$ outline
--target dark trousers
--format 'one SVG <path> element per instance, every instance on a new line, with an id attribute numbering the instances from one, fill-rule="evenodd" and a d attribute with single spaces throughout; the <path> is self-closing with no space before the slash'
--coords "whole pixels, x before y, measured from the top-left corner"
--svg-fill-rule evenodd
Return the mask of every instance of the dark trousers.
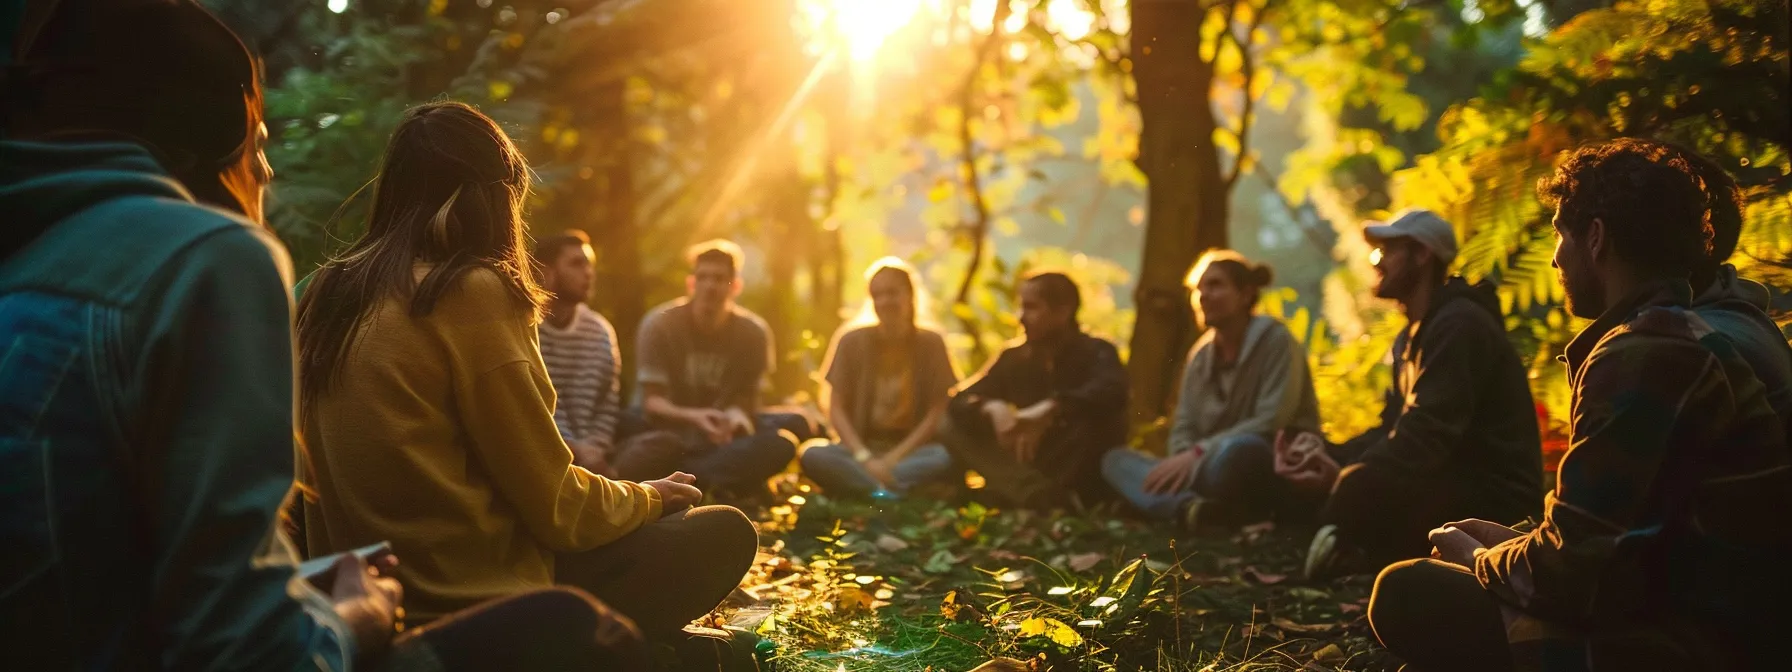
<path id="1" fill-rule="evenodd" d="M 1421 482 L 1370 464 L 1358 463 L 1343 468 L 1329 496 L 1320 510 L 1320 522 L 1337 526 L 1337 536 L 1340 542 L 1361 551 L 1366 567 L 1371 568 L 1410 558 L 1429 556 L 1431 548 L 1427 532 L 1445 523 L 1472 517 L 1492 517 L 1485 513 L 1478 514 L 1458 489 L 1440 481 Z M 1519 521 L 1494 520 L 1508 525 Z"/>
<path id="2" fill-rule="evenodd" d="M 975 471 L 985 479 L 985 487 L 978 495 L 1004 504 L 1039 509 L 1060 508 L 1070 503 L 1073 493 L 1087 502 L 1110 499 L 1112 494 L 1101 478 L 1101 455 L 1116 446 L 1099 444 L 1084 431 L 1075 428 L 1045 435 L 1033 460 L 1024 464 L 1009 450 L 1001 446 L 987 420 L 966 425 L 949 419 L 942 423 L 938 438 L 961 468 Z"/>
<path id="3" fill-rule="evenodd" d="M 1508 637 L 1499 602 L 1481 586 L 1469 569 L 1437 560 L 1419 559 L 1391 564 L 1378 576 L 1367 612 L 1371 627 L 1383 645 L 1420 671 L 1538 670 L 1544 672 L 1568 672 L 1588 670 L 1762 670 L 1783 666 L 1783 654 L 1776 638 L 1783 634 L 1783 618 L 1773 613 L 1738 613 L 1727 623 L 1693 622 L 1682 614 L 1627 611 L 1594 618 L 1580 628 L 1534 621 L 1519 628 L 1521 642 Z"/>
<path id="4" fill-rule="evenodd" d="M 450 672 L 508 669 L 521 670 L 647 670 L 649 660 L 641 632 L 632 621 L 577 589 L 557 588 L 532 591 L 494 600 L 444 616 L 426 626 L 408 631 L 395 638 L 385 661 L 375 669 L 397 670 L 438 669 Z"/>
<path id="5" fill-rule="evenodd" d="M 1176 493 L 1149 493 L 1144 490 L 1145 477 L 1165 459 L 1124 448 L 1110 450 L 1102 459 L 1103 476 L 1110 486 L 1147 517 L 1169 521 L 1182 515 L 1189 502 L 1197 498 L 1203 501 L 1199 516 L 1201 529 L 1226 530 L 1272 518 L 1287 522 L 1310 522 L 1322 498 L 1300 492 L 1274 473 L 1274 448 L 1267 440 L 1254 435 L 1242 435 L 1218 442 L 1205 458 L 1194 480 Z"/>
<path id="6" fill-rule="evenodd" d="M 722 493 L 745 494 L 764 489 L 764 481 L 785 469 L 795 456 L 796 447 L 789 437 L 764 421 L 755 433 L 737 438 L 718 446 L 693 432 L 652 430 L 622 439 L 613 463 L 621 480 L 644 481 L 659 479 L 681 469 L 697 477 L 697 486 L 707 491 L 714 490 Z"/>
<path id="7" fill-rule="evenodd" d="M 1437 670 L 1472 672 L 1483 670 L 1513 670 L 1513 662 L 1498 602 L 1483 588 L 1468 568 L 1428 558 L 1399 562 L 1385 568 L 1377 578 L 1367 613 L 1372 629 L 1384 647 L 1407 661 L 1413 669 L 1424 671 Z"/>
<path id="8" fill-rule="evenodd" d="M 704 506 L 666 516 L 615 541 L 589 551 L 557 555 L 555 573 L 556 583 L 583 588 L 633 620 L 649 638 L 666 637 L 713 609 L 735 589 L 752 564 L 758 549 L 756 527 L 739 510 L 723 506 Z"/>

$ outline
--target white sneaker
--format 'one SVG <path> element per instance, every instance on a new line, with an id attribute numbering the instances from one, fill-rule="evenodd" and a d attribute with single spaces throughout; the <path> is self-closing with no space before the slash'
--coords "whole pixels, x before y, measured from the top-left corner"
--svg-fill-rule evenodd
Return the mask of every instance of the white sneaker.
<path id="1" fill-rule="evenodd" d="M 1306 557 L 1303 572 L 1304 578 L 1310 581 L 1314 579 L 1321 569 L 1330 562 L 1337 547 L 1337 525 L 1328 524 L 1319 528 L 1309 546 Z"/>

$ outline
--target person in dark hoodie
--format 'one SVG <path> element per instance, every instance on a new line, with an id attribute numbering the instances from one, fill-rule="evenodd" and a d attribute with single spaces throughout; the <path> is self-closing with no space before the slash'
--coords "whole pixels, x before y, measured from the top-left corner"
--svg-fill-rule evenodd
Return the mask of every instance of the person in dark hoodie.
<path id="1" fill-rule="evenodd" d="M 1416 670 L 1760 670 L 1783 666 L 1784 606 L 1792 597 L 1792 578 L 1780 568 L 1792 547 L 1792 465 L 1783 428 L 1760 383 L 1731 338 L 1704 322 L 1702 311 L 1688 310 L 1693 294 L 1686 276 L 1709 259 L 1708 207 L 1692 162 L 1672 147 L 1646 140 L 1624 139 L 1578 149 L 1537 185 L 1540 199 L 1555 210 L 1556 251 L 1553 257 L 1572 315 L 1594 320 L 1567 345 L 1565 356 L 1575 411 L 1570 439 L 1542 523 L 1525 532 L 1485 520 L 1455 521 L 1430 532 L 1434 556 L 1395 564 L 1380 573 L 1367 612 L 1377 637 Z"/>
<path id="2" fill-rule="evenodd" d="M 1082 301 L 1075 282 L 1060 272 L 1041 272 L 1030 276 L 1019 285 L 1020 317 L 1026 339 L 1002 352 L 977 376 L 966 383 L 947 406 L 948 422 L 939 439 L 959 463 L 985 477 L 987 485 L 983 493 L 1005 503 L 1040 509 L 1061 508 L 1073 504 L 1073 497 L 1086 501 L 1111 495 L 1099 472 L 1102 454 L 1125 443 L 1128 434 L 1124 416 L 1127 400 L 1127 378 L 1114 344 L 1083 332 L 1076 318 Z"/>
<path id="3" fill-rule="evenodd" d="M 1729 338 L 1765 387 L 1769 404 L 1787 426 L 1792 427 L 1792 349 L 1777 325 L 1765 312 L 1769 307 L 1770 294 L 1765 286 L 1739 276 L 1736 266 L 1726 263 L 1738 246 L 1743 221 L 1741 195 L 1734 180 L 1723 168 L 1695 152 L 1676 147 L 1701 183 L 1706 199 L 1707 219 L 1712 230 L 1711 251 L 1692 271 L 1689 281 L 1695 293 L 1691 306 L 1711 327 Z"/>
<path id="4" fill-rule="evenodd" d="M 6 663 L 21 669 L 344 669 L 383 658 L 392 665 L 431 663 L 447 668 L 640 666 L 640 637 L 632 625 L 576 591 L 546 591 L 475 607 L 444 626 L 392 635 L 402 623 L 402 590 L 389 575 L 397 559 L 340 558 L 318 588 L 295 573 L 296 552 L 274 521 L 293 484 L 293 373 L 289 261 L 261 221 L 261 193 L 272 175 L 259 145 L 264 141 L 256 61 L 231 31 L 191 0 L 73 0 L 25 3 L 0 1 L 0 53 L 0 270 L 0 617 L 12 642 Z"/>
<path id="5" fill-rule="evenodd" d="M 1429 547 L 1425 532 L 1453 519 L 1484 518 L 1512 525 L 1537 514 L 1542 506 L 1541 439 L 1526 371 L 1506 337 L 1497 296 L 1489 284 L 1472 286 L 1459 277 L 1445 278 L 1458 249 L 1453 226 L 1431 211 L 1413 210 L 1365 229 L 1365 236 L 1376 248 L 1377 296 L 1399 302 L 1410 322 L 1392 345 L 1394 370 L 1380 425 L 1343 444 L 1330 447 L 1314 432 L 1278 436 L 1276 472 L 1294 485 L 1330 493 L 1320 511 L 1321 525 L 1310 546 L 1304 572 L 1311 578 L 1373 570 L 1389 562 L 1423 554 Z"/>

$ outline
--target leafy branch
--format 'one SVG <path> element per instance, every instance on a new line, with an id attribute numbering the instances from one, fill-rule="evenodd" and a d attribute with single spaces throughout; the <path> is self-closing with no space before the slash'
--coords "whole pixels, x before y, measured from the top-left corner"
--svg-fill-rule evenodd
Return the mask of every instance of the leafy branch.
<path id="1" fill-rule="evenodd" d="M 990 34 L 978 49 L 959 93 L 959 112 L 958 136 L 961 146 L 961 167 L 964 181 L 975 215 L 971 230 L 972 250 L 965 272 L 955 295 L 954 307 L 968 305 L 970 293 L 980 269 L 992 217 L 984 195 L 976 163 L 975 139 L 970 128 L 972 104 L 981 70 L 998 48 L 1002 40 L 1003 26 L 1011 11 L 1009 3 L 997 2 L 993 11 Z M 975 325 L 960 310 L 955 310 L 967 330 L 974 333 Z M 982 345 L 979 341 L 976 346 L 979 355 L 983 354 Z"/>

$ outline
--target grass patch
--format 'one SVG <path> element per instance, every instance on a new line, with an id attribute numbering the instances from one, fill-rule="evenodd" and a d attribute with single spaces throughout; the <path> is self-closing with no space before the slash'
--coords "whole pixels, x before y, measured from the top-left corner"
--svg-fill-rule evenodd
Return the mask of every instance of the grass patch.
<path id="1" fill-rule="evenodd" d="M 915 500 L 877 507 L 797 494 L 790 501 L 760 513 L 764 551 L 723 618 L 779 644 L 775 662 L 780 672 L 969 670 L 994 658 L 1014 658 L 1036 669 L 1196 671 L 1255 670 L 1385 670 L 1398 663 L 1376 646 L 1363 618 L 1370 582 L 1362 577 L 1309 586 L 1297 579 L 1299 562 L 1311 530 L 1255 526 L 1229 539 L 1195 538 L 1102 510 L 1080 515 L 994 510 L 978 505 Z"/>

